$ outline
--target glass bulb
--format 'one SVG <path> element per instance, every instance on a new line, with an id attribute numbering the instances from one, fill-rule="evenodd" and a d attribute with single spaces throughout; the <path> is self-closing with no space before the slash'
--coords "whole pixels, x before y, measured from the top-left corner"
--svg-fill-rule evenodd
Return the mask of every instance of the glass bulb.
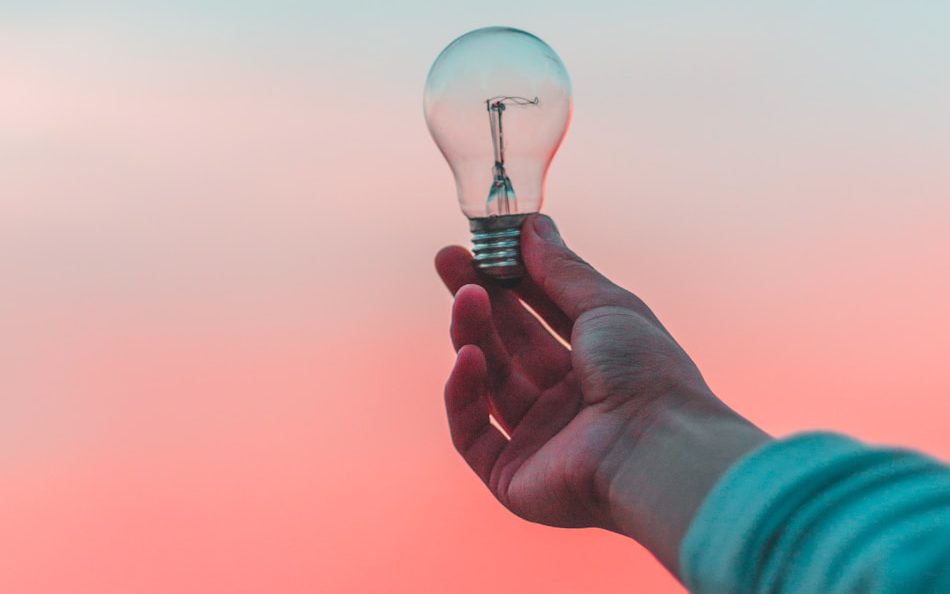
<path id="1" fill-rule="evenodd" d="M 547 170 L 567 130 L 572 115 L 572 98 L 570 78 L 560 58 L 544 41 L 527 32 L 507 27 L 488 27 L 466 33 L 449 44 L 436 59 L 427 77 L 424 96 L 424 114 L 431 134 L 454 174 L 461 210 L 470 219 L 476 266 L 483 272 L 497 279 L 518 279 L 524 272 L 520 251 L 520 228 L 526 216 L 541 209 Z"/>

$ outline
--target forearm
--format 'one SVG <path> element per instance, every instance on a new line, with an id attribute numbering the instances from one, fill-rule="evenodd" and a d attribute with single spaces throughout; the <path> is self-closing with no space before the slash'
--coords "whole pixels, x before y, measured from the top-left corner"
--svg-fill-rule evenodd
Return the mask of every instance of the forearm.
<path id="1" fill-rule="evenodd" d="M 636 540 L 649 550 L 672 572 L 678 575 L 680 543 L 699 506 L 718 479 L 739 458 L 770 440 L 769 436 L 716 400 L 688 395 L 670 395 L 639 411 L 630 422 L 627 429 L 612 449 L 607 463 L 609 484 L 605 485 L 608 503 L 615 530 Z"/>

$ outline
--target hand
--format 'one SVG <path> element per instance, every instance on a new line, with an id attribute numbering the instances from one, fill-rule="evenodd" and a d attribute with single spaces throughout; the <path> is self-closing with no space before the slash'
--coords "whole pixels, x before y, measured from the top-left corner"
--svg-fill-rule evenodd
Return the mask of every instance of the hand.
<path id="1" fill-rule="evenodd" d="M 514 290 L 497 288 L 474 272 L 468 251 L 460 247 L 444 248 L 435 259 L 438 273 L 455 297 L 450 336 L 459 355 L 444 392 L 454 446 L 502 504 L 524 519 L 554 526 L 571 527 L 595 526 L 630 534 L 648 546 L 662 536 L 652 549 L 672 570 L 676 564 L 676 548 L 689 517 L 667 531 L 680 534 L 651 535 L 649 525 L 673 519 L 648 511 L 639 515 L 635 510 L 661 504 L 666 493 L 651 493 L 651 480 L 636 465 L 638 445 L 667 443 L 655 434 L 672 434 L 669 411 L 691 410 L 697 418 L 739 418 L 715 398 L 692 361 L 640 299 L 609 281 L 565 246 L 550 218 L 538 215 L 526 220 L 522 234 L 522 252 L 528 274 Z M 545 328 L 519 300 L 531 307 L 570 348 Z M 489 414 L 504 428 L 510 440 L 490 423 Z M 691 516 L 705 491 L 686 513 Z M 660 447 L 644 454 L 659 454 Z"/>

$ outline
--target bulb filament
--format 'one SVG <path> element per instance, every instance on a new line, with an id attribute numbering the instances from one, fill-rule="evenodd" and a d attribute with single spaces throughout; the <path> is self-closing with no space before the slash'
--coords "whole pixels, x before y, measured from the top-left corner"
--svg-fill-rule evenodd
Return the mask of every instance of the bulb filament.
<path id="1" fill-rule="evenodd" d="M 511 105 L 524 107 L 530 105 L 538 106 L 540 102 L 537 97 L 531 100 L 522 97 L 502 96 L 498 96 L 485 100 L 489 116 L 494 156 L 493 181 L 489 193 L 486 206 L 489 213 L 492 208 L 492 203 L 497 201 L 497 213 L 503 215 L 507 215 L 517 211 L 517 199 L 511 182 L 505 170 L 505 149 L 502 117 L 507 105 Z"/>

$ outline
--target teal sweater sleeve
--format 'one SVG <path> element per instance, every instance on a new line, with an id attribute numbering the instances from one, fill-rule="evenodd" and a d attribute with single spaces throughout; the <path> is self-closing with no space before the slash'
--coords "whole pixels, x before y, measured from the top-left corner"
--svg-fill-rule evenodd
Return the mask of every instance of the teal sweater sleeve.
<path id="1" fill-rule="evenodd" d="M 935 460 L 907 450 L 871 448 L 843 436 L 829 433 L 809 433 L 770 443 L 742 458 L 720 478 L 701 506 L 681 545 L 680 572 L 687 589 L 696 594 L 736 594 L 759 593 L 806 594 L 950 593 L 950 468 Z"/>

